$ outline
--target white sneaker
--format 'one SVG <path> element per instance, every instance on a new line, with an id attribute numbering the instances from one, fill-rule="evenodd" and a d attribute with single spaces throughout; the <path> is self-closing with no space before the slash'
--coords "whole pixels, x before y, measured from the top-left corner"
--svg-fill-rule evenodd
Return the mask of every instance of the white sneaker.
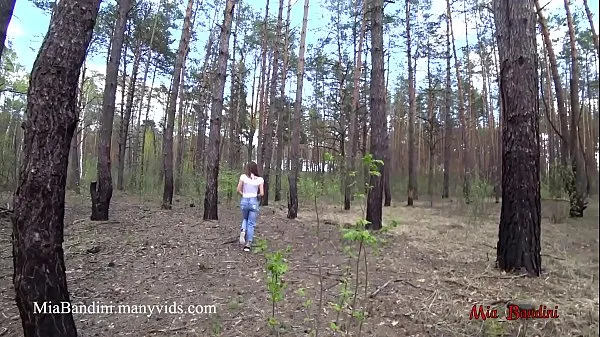
<path id="1" fill-rule="evenodd" d="M 246 232 L 247 231 L 243 230 L 240 232 L 239 243 L 243 245 L 244 244 L 246 243 L 245 239 L 246 233 Z"/>

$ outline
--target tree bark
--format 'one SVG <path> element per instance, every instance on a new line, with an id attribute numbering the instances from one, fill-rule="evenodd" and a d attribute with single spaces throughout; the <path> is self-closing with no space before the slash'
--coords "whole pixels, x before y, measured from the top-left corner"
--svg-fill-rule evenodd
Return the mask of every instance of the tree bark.
<path id="1" fill-rule="evenodd" d="M 304 8 L 303 19 L 299 49 L 298 59 L 297 80 L 296 94 L 291 129 L 292 127 L 291 138 L 291 149 L 290 153 L 291 161 L 291 171 L 288 177 L 289 189 L 288 210 L 287 219 L 296 219 L 298 211 L 298 196 L 297 187 L 299 172 L 301 171 L 300 152 L 301 125 L 302 107 L 302 96 L 304 73 L 304 60 L 309 7 L 309 0 L 304 0 Z"/>
<path id="2" fill-rule="evenodd" d="M 499 239 L 497 247 L 497 264 L 501 270 L 509 272 L 524 269 L 532 276 L 539 276 L 541 271 L 541 249 L 540 236 L 541 232 L 540 177 L 539 115 L 538 84 L 538 58 L 536 44 L 536 12 L 534 8 L 533 0 L 513 1 L 509 0 L 494 0 L 495 21 L 498 37 L 499 57 L 501 66 L 500 77 L 500 92 L 502 96 L 504 121 L 503 132 L 502 198 L 499 231 Z"/>
<path id="3" fill-rule="evenodd" d="M 118 70 L 120 62 L 124 38 L 126 24 L 129 12 L 132 6 L 132 0 L 121 0 L 119 3 L 118 15 L 112 40 L 110 54 L 106 72 L 104 94 L 103 92 L 102 116 L 98 139 L 98 148 L 97 181 L 90 182 L 90 192 L 92 204 L 92 213 L 90 219 L 94 221 L 106 221 L 109 217 L 109 213 L 110 201 L 112 197 L 113 185 L 111 171 L 111 147 L 117 85 Z"/>
<path id="4" fill-rule="evenodd" d="M 181 37 L 176 58 L 173 72 L 172 89 L 170 92 L 169 103 L 166 113 L 167 119 L 165 131 L 163 138 L 164 178 L 163 198 L 161 208 L 164 209 L 171 209 L 174 186 L 173 181 L 174 177 L 173 170 L 173 136 L 175 115 L 183 66 L 191 34 L 191 23 L 194 0 L 189 0 L 187 5 Z"/>
<path id="5" fill-rule="evenodd" d="M 383 0 L 374 0 L 372 4 L 371 29 L 371 82 L 370 86 L 371 128 L 370 152 L 374 160 L 385 160 L 385 146 L 387 130 L 385 102 L 385 89 L 384 66 L 383 43 L 383 15 L 384 13 Z M 383 177 L 386 169 L 385 165 L 378 166 L 379 175 L 371 175 L 369 184 L 370 186 L 367 199 L 367 204 L 366 219 L 369 223 L 367 227 L 374 230 L 378 230 L 382 228 Z"/>
<path id="6" fill-rule="evenodd" d="M 218 220 L 218 180 L 220 157 L 221 129 L 221 123 L 223 104 L 223 97 L 226 78 L 227 64 L 229 52 L 229 43 L 234 10 L 236 0 L 227 0 L 224 15 L 224 21 L 221 30 L 219 41 L 219 55 L 217 60 L 216 75 L 213 90 L 211 109 L 209 142 L 207 160 L 206 185 L 204 203 L 204 209 L 203 220 Z"/>
<path id="7" fill-rule="evenodd" d="M 23 149 L 24 156 L 17 188 L 13 200 L 12 232 L 14 274 L 13 279 L 16 296 L 16 302 L 22 322 L 23 336 L 76 337 L 77 332 L 72 313 L 34 313 L 34 304 L 70 302 L 65 270 L 63 243 L 65 190 L 70 143 L 77 125 L 77 89 L 80 72 L 92 35 L 100 4 L 100 0 L 73 0 L 58 2 L 59 10 L 51 20 L 50 27 L 34 63 L 27 95 L 26 121 L 23 126 L 24 130 Z"/>

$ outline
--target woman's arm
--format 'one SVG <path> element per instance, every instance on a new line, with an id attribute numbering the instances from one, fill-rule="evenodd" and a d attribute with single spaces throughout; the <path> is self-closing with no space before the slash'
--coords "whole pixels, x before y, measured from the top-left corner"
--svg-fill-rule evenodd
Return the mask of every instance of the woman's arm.
<path id="1" fill-rule="evenodd" d="M 237 187 L 237 193 L 241 195 L 243 195 L 242 188 L 243 188 L 243 184 L 242 177 L 240 177 Z"/>
<path id="2" fill-rule="evenodd" d="M 264 195 L 264 183 L 261 183 L 259 186 L 259 193 L 260 197 L 263 197 Z"/>

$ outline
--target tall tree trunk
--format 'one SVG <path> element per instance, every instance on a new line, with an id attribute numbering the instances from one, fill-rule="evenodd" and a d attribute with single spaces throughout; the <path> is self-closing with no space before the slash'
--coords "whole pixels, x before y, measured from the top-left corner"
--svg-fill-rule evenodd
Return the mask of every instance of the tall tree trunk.
<path id="1" fill-rule="evenodd" d="M 391 97 L 389 89 L 390 67 L 389 68 L 391 54 L 390 51 L 392 47 L 391 44 L 391 40 L 388 40 L 388 48 L 387 59 L 384 65 L 387 64 L 387 72 L 385 76 L 385 97 L 386 122 L 385 159 L 384 164 L 387 163 L 389 169 L 385 169 L 383 173 L 383 187 L 384 199 L 383 203 L 384 207 L 392 206 L 391 205 L 392 196 L 391 191 L 391 182 L 390 182 L 392 167 L 391 160 L 390 145 L 391 123 L 388 127 L 388 117 L 391 121 Z"/>
<path id="2" fill-rule="evenodd" d="M 227 162 L 229 170 L 233 172 L 237 167 L 237 159 L 239 155 L 239 120 L 239 108 L 240 104 L 238 92 L 240 89 L 238 74 L 237 70 L 238 66 L 236 62 L 236 54 L 238 47 L 237 33 L 240 21 L 240 15 L 241 11 L 238 11 L 236 15 L 234 32 L 233 33 L 233 46 L 232 51 L 231 74 L 230 96 L 229 113 L 229 128 L 228 157 Z M 235 181 L 234 179 L 229 182 L 230 185 L 228 189 L 228 200 L 232 199 Z M 237 6 L 242 7 L 241 2 Z"/>
<path id="3" fill-rule="evenodd" d="M 415 148 L 415 127 L 416 105 L 414 73 L 412 59 L 410 28 L 410 0 L 406 0 L 405 4 L 406 18 L 406 33 L 408 72 L 408 92 L 409 100 L 408 123 L 408 183 L 407 206 L 413 206 L 413 200 L 415 197 L 417 186 L 416 157 Z"/>
<path id="4" fill-rule="evenodd" d="M 126 24 L 129 12 L 132 6 L 132 0 L 120 0 L 118 8 L 118 15 L 111 44 L 110 56 L 107 67 L 103 97 L 101 126 L 100 124 L 98 147 L 97 180 L 90 183 L 90 192 L 92 204 L 92 213 L 90 219 L 94 221 L 104 221 L 108 220 L 109 214 L 110 201 L 112 197 L 113 187 L 111 168 L 111 149 L 113 125 L 117 84 L 118 70 L 120 62 Z"/>
<path id="5" fill-rule="evenodd" d="M 185 143 L 184 130 L 185 110 L 186 100 L 184 96 L 185 76 L 186 61 L 184 56 L 184 60 L 182 65 L 180 82 L 179 89 L 179 98 L 177 130 L 177 148 L 175 161 L 174 194 L 180 194 L 181 190 L 183 175 L 184 149 Z"/>
<path id="6" fill-rule="evenodd" d="M 262 58 L 261 65 L 261 77 L 259 83 L 259 126 L 258 124 L 259 129 L 257 149 L 257 163 L 259 168 L 263 169 L 263 158 L 264 126 L 267 121 L 266 110 L 266 83 L 268 79 L 267 62 L 267 54 L 268 50 L 267 45 L 267 29 L 270 0 L 267 0 L 265 6 L 265 14 L 263 24 L 261 51 Z"/>
<path id="7" fill-rule="evenodd" d="M 434 111 L 434 101 L 431 68 L 431 53 L 432 47 L 430 43 L 429 36 L 427 39 L 427 72 L 428 86 L 427 93 L 428 97 L 427 102 L 428 118 L 427 116 L 428 126 L 428 174 L 428 193 L 430 201 L 430 207 L 433 207 L 433 172 L 435 151 L 434 134 L 434 129 L 436 125 Z"/>
<path id="8" fill-rule="evenodd" d="M 146 105 L 145 117 L 142 129 L 141 141 L 140 156 L 140 171 L 139 188 L 141 193 L 144 180 L 144 156 L 146 143 L 145 139 L 148 126 L 149 114 L 151 105 L 151 101 L 153 89 L 153 83 L 154 85 L 157 70 L 158 66 L 154 66 L 153 74 L 148 94 L 148 97 Z"/>
<path id="9" fill-rule="evenodd" d="M 72 313 L 52 311 L 45 313 L 34 312 L 35 305 L 43 303 L 59 304 L 70 301 L 65 269 L 63 242 L 65 203 L 65 190 L 70 143 L 77 125 L 77 89 L 80 72 L 92 35 L 100 4 L 100 0 L 73 0 L 58 2 L 59 10 L 51 20 L 50 26 L 33 66 L 27 96 L 26 120 L 24 124 L 23 157 L 18 186 L 13 198 L 12 235 L 15 297 L 21 320 L 24 337 L 44 336 L 53 337 L 74 337 L 78 335 Z"/>
<path id="10" fill-rule="evenodd" d="M 502 95 L 498 95 L 498 99 L 497 102 L 499 110 L 498 121 L 498 126 L 496 130 L 496 156 L 498 160 L 496 162 L 495 169 L 496 175 L 494 181 L 494 193 L 495 203 L 499 203 L 501 197 L 502 189 L 502 145 L 503 119 L 503 108 Z M 500 66 L 497 57 L 497 53 L 496 51 L 498 42 L 497 44 L 493 44 L 492 54 L 493 56 L 494 66 L 496 69 L 498 84 L 500 80 Z"/>
<path id="11" fill-rule="evenodd" d="M 262 175 L 264 179 L 264 195 L 261 199 L 261 205 L 265 206 L 268 205 L 270 185 L 270 176 L 273 147 L 273 126 L 278 119 L 278 115 L 282 113 L 281 108 L 283 105 L 283 97 L 277 98 L 277 82 L 279 66 L 279 61 L 281 48 L 283 12 L 284 2 L 280 0 L 277 19 L 276 36 L 276 42 L 273 53 L 272 69 L 273 69 L 269 86 L 269 94 L 270 102 L 264 132 L 264 139 L 263 148 L 264 146 L 263 168 Z"/>
<path id="12" fill-rule="evenodd" d="M 486 175 L 487 181 L 493 180 L 500 173 L 496 171 L 499 166 L 495 163 L 498 161 L 497 154 L 498 152 L 495 145 L 497 145 L 495 129 L 495 121 L 493 111 L 491 107 L 488 87 L 489 85 L 489 71 L 488 54 L 483 43 L 480 29 L 478 23 L 476 23 L 477 43 L 477 50 L 480 61 L 480 65 L 482 70 L 483 89 L 482 95 L 484 115 L 487 116 L 488 121 L 487 121 L 489 133 L 489 161 L 485 168 L 488 172 Z M 483 143 L 479 145 L 483 147 Z"/>
<path id="13" fill-rule="evenodd" d="M 453 54 L 455 62 L 455 68 L 457 80 L 458 92 L 459 118 L 461 125 L 461 134 L 463 161 L 463 195 L 466 204 L 470 204 L 471 172 L 471 167 L 469 129 L 468 124 L 467 113 L 464 106 L 464 98 L 462 77 L 460 73 L 459 61 L 457 55 L 453 30 L 450 0 L 447 0 L 447 15 L 449 20 Z"/>
<path id="14" fill-rule="evenodd" d="M 594 122 L 595 109 L 598 105 L 593 103 L 592 84 L 590 77 L 590 72 L 592 71 L 589 59 L 586 54 L 586 88 L 587 104 L 586 123 L 587 127 L 584 132 L 587 139 L 586 154 L 586 164 L 588 176 L 588 195 L 597 194 L 598 188 L 598 169 L 596 157 L 596 141 L 597 137 L 594 137 Z"/>
<path id="15" fill-rule="evenodd" d="M 257 63 L 256 60 L 253 69 L 253 79 L 251 97 L 252 103 L 249 121 L 249 129 L 247 137 L 247 161 L 249 162 L 253 160 L 253 142 L 256 129 L 255 124 L 256 126 L 256 117 L 257 109 L 258 95 L 259 94 L 255 95 L 256 87 L 256 80 L 257 76 L 256 75 Z"/>
<path id="16" fill-rule="evenodd" d="M 524 268 L 531 276 L 539 276 L 541 271 L 541 258 L 540 227 L 541 215 L 539 174 L 540 170 L 539 131 L 538 119 L 539 115 L 538 86 L 538 60 L 536 44 L 536 14 L 532 0 L 517 1 L 505 0 L 493 0 L 501 68 L 500 77 L 500 92 L 502 96 L 504 120 L 503 134 L 502 199 L 497 252 L 497 266 L 504 271 L 518 271 Z"/>
<path id="17" fill-rule="evenodd" d="M 80 178 L 81 174 L 80 167 L 80 155 L 83 156 L 83 152 L 79 153 L 79 143 L 82 136 L 84 126 L 83 123 L 84 121 L 82 113 L 85 107 L 85 103 L 83 101 L 85 97 L 85 92 L 84 87 L 86 80 L 86 67 L 84 62 L 81 72 L 81 77 L 79 86 L 77 102 L 78 128 L 76 128 L 75 134 L 71 141 L 71 153 L 69 165 L 70 167 L 70 177 L 67 188 L 73 190 L 76 194 L 80 194 Z"/>
<path id="18" fill-rule="evenodd" d="M 2 0 L 0 3 L 0 60 L 2 60 L 2 57 L 5 46 L 8 29 L 13 13 L 14 8 L 15 6 L 16 0 Z"/>
<path id="19" fill-rule="evenodd" d="M 196 106 L 197 133 L 195 157 L 194 161 L 195 165 L 195 173 L 199 178 L 205 171 L 205 154 L 204 154 L 206 135 L 206 117 L 205 110 L 208 105 L 209 93 L 210 93 L 209 88 L 212 83 L 209 79 L 208 69 L 210 69 L 209 63 L 214 41 L 214 34 L 211 30 L 205 49 L 205 56 L 202 68 L 204 73 L 201 82 L 203 92 L 201 105 Z M 216 18 L 217 11 L 215 11 L 215 20 Z"/>
<path id="20" fill-rule="evenodd" d="M 143 161 L 143 152 L 140 152 L 140 142 L 144 140 L 145 134 L 145 119 L 144 122 L 144 126 L 141 125 L 142 119 L 142 113 L 144 98 L 145 97 L 146 83 L 150 67 L 153 54 L 152 48 L 154 43 L 155 34 L 159 16 L 158 13 L 152 14 L 152 7 L 150 7 L 148 11 L 149 15 L 154 15 L 153 24 L 147 52 L 147 57 L 144 68 L 144 73 L 142 79 L 142 84 L 138 102 L 138 116 L 136 132 L 134 139 L 131 173 L 131 186 L 138 187 L 138 168 L 142 159 Z M 152 81 L 153 83 L 156 71 L 156 67 L 155 67 Z M 150 90 L 153 89 L 151 85 Z"/>
<path id="21" fill-rule="evenodd" d="M 185 145 L 184 124 L 187 107 L 186 109 L 186 99 L 184 98 L 185 88 L 186 61 L 189 51 L 189 47 L 191 36 L 191 29 L 195 24 L 197 9 L 194 9 L 190 25 L 190 30 L 188 33 L 188 42 L 185 48 L 181 69 L 181 75 L 179 89 L 178 125 L 177 138 L 177 149 L 175 167 L 175 171 L 174 192 L 178 195 L 181 191 L 182 181 L 183 177 L 184 149 Z"/>
<path id="22" fill-rule="evenodd" d="M 587 208 L 587 183 L 585 165 L 582 148 L 580 142 L 580 132 L 579 132 L 581 109 L 579 97 L 579 86 L 580 74 L 577 44 L 573 20 L 570 9 L 570 0 L 564 0 L 564 4 L 567 16 L 567 21 L 570 40 L 571 62 L 570 95 L 571 111 L 570 138 L 569 142 L 571 158 L 571 165 L 573 173 L 573 181 L 569 190 L 570 198 L 570 217 L 583 217 L 584 210 Z"/>
<path id="23" fill-rule="evenodd" d="M 360 15 L 361 20 L 360 27 L 358 34 L 358 46 L 354 56 L 354 67 L 352 85 L 352 108 L 350 111 L 350 129 L 348 135 L 350 142 L 350 148 L 348 160 L 349 162 L 348 168 L 354 175 L 348 175 L 348 180 L 346 192 L 344 198 L 344 210 L 350 210 L 350 201 L 354 200 L 353 191 L 353 184 L 359 176 L 356 167 L 356 156 L 358 152 L 360 135 L 359 130 L 360 98 L 360 80 L 362 73 L 363 61 L 362 63 L 363 47 L 367 22 L 367 1 L 363 0 L 362 3 Z"/>
<path id="24" fill-rule="evenodd" d="M 464 185 L 465 197 L 467 203 L 471 202 L 470 189 L 471 179 L 478 178 L 477 174 L 480 174 L 481 166 L 477 154 L 480 144 L 476 131 L 476 118 L 474 113 L 473 100 L 472 73 L 470 59 L 470 49 L 468 35 L 469 31 L 468 26 L 469 19 L 465 0 L 463 3 L 463 9 L 465 21 L 465 39 L 466 43 L 464 55 L 466 63 L 464 68 L 466 73 L 466 87 L 467 103 L 466 112 L 464 116 L 467 130 L 466 131 L 469 147 L 465 147 L 465 158 L 470 167 L 465 166 L 465 175 L 469 177 L 469 182 Z"/>
<path id="25" fill-rule="evenodd" d="M 557 156 L 555 135 L 558 134 L 553 130 L 555 129 L 554 118 L 555 111 L 554 110 L 554 98 L 552 92 L 552 86 L 549 63 L 547 53 L 544 53 L 544 59 L 543 61 L 545 81 L 545 88 L 543 88 L 542 93 L 547 97 L 543 97 L 543 101 L 545 105 L 546 111 L 547 123 L 550 127 L 548 132 L 550 145 L 550 155 L 549 159 L 550 165 L 550 191 L 552 195 L 557 197 L 560 196 L 561 189 L 558 185 L 559 172 L 557 172 L 557 164 L 556 156 Z"/>
<path id="26" fill-rule="evenodd" d="M 294 108 L 293 117 L 291 125 L 291 149 L 290 153 L 291 161 L 291 171 L 288 177 L 289 189 L 288 210 L 287 219 L 296 219 L 298 210 L 298 196 L 297 187 L 299 172 L 301 171 L 300 152 L 301 123 L 302 109 L 302 96 L 304 73 L 304 61 L 307 27 L 309 8 L 309 0 L 304 0 L 304 6 L 303 19 L 299 49 L 298 59 L 297 80 L 296 94 Z"/>
<path id="27" fill-rule="evenodd" d="M 128 77 L 127 73 L 128 69 L 127 57 L 128 53 L 128 49 L 131 43 L 131 38 L 127 38 L 124 40 L 124 44 L 121 57 L 122 57 L 121 93 L 120 103 L 119 118 L 119 132 L 112 134 L 112 144 L 116 143 L 119 145 L 120 137 L 120 131 L 124 123 L 125 118 L 124 118 L 127 93 L 127 81 Z M 115 152 L 115 147 L 111 147 L 111 162 L 117 162 L 117 171 L 118 171 L 119 159 L 118 155 L 119 151 L 119 147 L 118 145 Z M 130 37 L 131 33 L 126 27 L 126 36 Z M 119 189 L 118 180 L 118 172 L 117 173 L 117 189 Z M 132 52 L 134 52 L 132 47 Z"/>
<path id="28" fill-rule="evenodd" d="M 563 174 L 562 174 L 565 185 L 569 186 L 569 180 L 568 175 L 564 175 L 564 171 L 568 169 L 568 164 L 570 159 L 568 138 L 568 130 L 566 104 L 561 79 L 558 70 L 558 65 L 546 20 L 542 13 L 542 9 L 539 4 L 539 0 L 535 0 L 536 10 L 542 30 L 543 39 L 550 63 L 550 67 L 555 89 L 557 103 L 557 107 L 560 123 L 560 132 L 557 133 L 561 141 L 561 162 Z"/>
<path id="29" fill-rule="evenodd" d="M 275 164 L 276 162 L 275 172 L 276 176 L 275 187 L 275 201 L 281 201 L 281 181 L 282 161 L 284 145 L 283 139 L 284 127 L 283 123 L 284 111 L 288 111 L 285 105 L 285 91 L 287 78 L 287 74 L 289 62 L 289 53 L 288 49 L 289 47 L 290 29 L 289 31 L 290 24 L 291 6 L 292 8 L 291 0 L 288 0 L 286 26 L 283 49 L 283 65 L 281 73 L 280 104 L 280 108 L 277 120 L 277 142 L 276 157 Z"/>
<path id="30" fill-rule="evenodd" d="M 444 100 L 445 98 L 444 107 L 445 111 L 444 116 L 444 137 L 443 141 L 444 145 L 443 172 L 442 198 L 449 198 L 450 163 L 451 156 L 452 134 L 453 127 L 452 118 L 452 100 L 451 77 L 451 60 L 452 56 L 451 52 L 449 15 L 447 15 L 445 20 L 446 22 L 446 52 L 445 56 L 446 60 L 446 80 L 444 94 Z"/>
<path id="31" fill-rule="evenodd" d="M 371 130 L 370 151 L 374 160 L 385 160 L 385 147 L 387 128 L 385 101 L 384 54 L 383 53 L 383 15 L 384 13 L 383 0 L 374 0 L 372 4 L 371 29 L 371 62 L 372 66 L 371 71 L 370 98 Z M 379 175 L 371 175 L 369 184 L 371 188 L 368 190 L 366 219 L 369 223 L 367 228 L 377 230 L 382 229 L 382 207 L 383 187 L 382 178 L 386 169 L 385 165 L 378 165 Z"/>
<path id="32" fill-rule="evenodd" d="M 224 15 L 224 21 L 221 30 L 219 41 L 219 55 L 217 61 L 216 73 L 214 85 L 212 92 L 212 98 L 210 124 L 209 145 L 208 145 L 206 186 L 204 202 L 204 209 L 203 220 L 218 220 L 218 180 L 220 157 L 221 127 L 221 123 L 223 104 L 223 97 L 226 78 L 227 63 L 229 54 L 229 44 L 234 8 L 236 0 L 227 0 Z"/>
<path id="33" fill-rule="evenodd" d="M 180 41 L 174 67 L 172 85 L 172 89 L 170 93 L 168 106 L 166 111 L 167 121 L 164 136 L 163 134 L 164 182 L 163 199 L 161 209 L 171 209 L 174 188 L 173 183 L 173 137 L 175 114 L 177 106 L 177 100 L 179 92 L 181 74 L 189 43 L 191 32 L 191 24 L 194 0 L 189 0 L 187 7 Z"/>
<path id="34" fill-rule="evenodd" d="M 125 157 L 128 134 L 129 134 L 129 128 L 133 107 L 133 102 L 134 98 L 138 72 L 141 59 L 141 39 L 137 45 L 134 52 L 134 58 L 129 88 L 127 94 L 125 110 L 121 121 L 119 133 L 118 148 L 117 179 L 117 190 L 124 190 L 124 179 Z"/>

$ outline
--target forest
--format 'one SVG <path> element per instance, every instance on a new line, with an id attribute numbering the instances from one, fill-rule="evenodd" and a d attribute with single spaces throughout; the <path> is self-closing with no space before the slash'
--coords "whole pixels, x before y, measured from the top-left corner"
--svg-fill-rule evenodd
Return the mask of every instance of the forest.
<path id="1" fill-rule="evenodd" d="M 2 0 L 0 12 L 0 336 L 50 337 L 101 336 L 368 336 L 599 336 L 599 71 L 598 4 L 584 0 L 320 0 L 178 0 Z M 242 217 L 238 182 L 250 162 L 255 162 L 265 183 L 250 253 L 243 250 L 238 239 Z M 84 312 L 97 305 L 105 311 Z"/>

